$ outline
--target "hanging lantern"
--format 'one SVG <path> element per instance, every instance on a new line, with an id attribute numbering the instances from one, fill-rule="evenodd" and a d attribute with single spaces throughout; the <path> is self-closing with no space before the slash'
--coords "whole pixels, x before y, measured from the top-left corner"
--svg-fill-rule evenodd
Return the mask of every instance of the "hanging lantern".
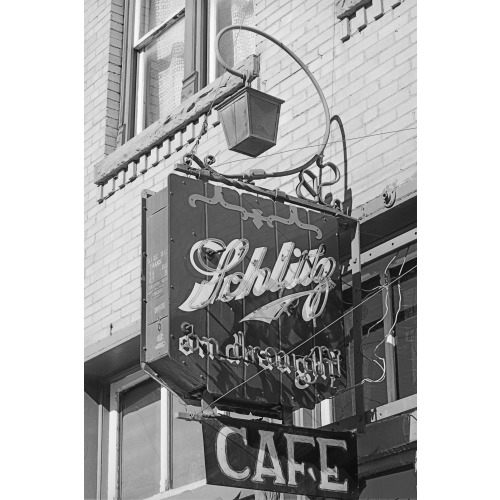
<path id="1" fill-rule="evenodd" d="M 280 108 L 284 101 L 250 87 L 246 87 L 236 93 L 217 107 L 229 150 L 238 152 L 251 157 L 256 157 L 276 145 Z"/>

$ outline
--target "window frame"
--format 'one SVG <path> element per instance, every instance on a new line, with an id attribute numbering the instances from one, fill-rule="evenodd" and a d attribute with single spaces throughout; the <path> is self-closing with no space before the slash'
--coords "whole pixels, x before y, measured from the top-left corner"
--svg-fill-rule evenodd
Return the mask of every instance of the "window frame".
<path id="1" fill-rule="evenodd" d="M 140 16 L 141 5 L 144 0 L 126 0 L 124 12 L 124 28 L 122 56 L 122 73 L 120 89 L 121 94 L 117 140 L 117 148 L 144 130 L 145 116 L 144 108 L 145 94 L 145 51 L 148 45 L 183 18 L 185 22 L 184 43 L 184 70 L 183 85 L 181 93 L 181 102 L 197 92 L 209 83 L 207 79 L 208 53 L 208 3 L 204 0 L 185 0 L 185 6 L 179 9 L 167 19 L 144 35 L 139 38 Z M 142 94 L 142 101 L 138 98 Z"/>
<path id="2" fill-rule="evenodd" d="M 184 71 L 181 95 L 181 103 L 211 83 L 208 73 L 210 64 L 209 59 L 215 59 L 210 53 L 209 48 L 215 38 L 214 32 L 209 35 L 209 0 L 185 0 L 185 5 L 160 24 L 141 37 L 138 36 L 140 24 L 140 11 L 143 0 L 125 0 L 124 17 L 124 27 L 122 49 L 122 68 L 120 82 L 120 98 L 116 146 L 119 147 L 144 130 L 145 116 L 145 51 L 150 43 L 182 19 L 185 21 L 184 40 Z M 143 99 L 138 99 L 141 94 Z"/>
<path id="3" fill-rule="evenodd" d="M 141 37 L 139 37 L 140 29 L 142 3 L 148 0 L 134 0 L 133 19 L 133 37 L 132 56 L 135 62 L 136 74 L 136 79 L 134 89 L 134 108 L 135 119 L 132 131 L 136 136 L 145 129 L 146 111 L 146 52 L 149 46 L 155 42 L 159 37 L 175 26 L 180 20 L 185 18 L 186 10 L 185 6 L 180 8 L 172 14 L 164 21 Z M 186 37 L 186 32 L 183 36 Z"/>
<path id="4" fill-rule="evenodd" d="M 335 418 L 334 399 L 325 400 L 318 404 L 319 408 L 321 426 L 340 422 L 364 413 L 370 413 L 372 421 L 380 420 L 417 407 L 417 393 L 397 400 L 396 347 L 388 342 L 384 342 L 384 354 L 386 362 L 387 396 L 387 403 L 368 410 L 356 408 L 354 391 L 351 391 L 352 406 L 355 412 L 352 416 L 341 419 Z M 362 284 L 366 279 L 366 266 L 376 261 L 382 270 L 374 275 L 379 274 L 381 285 L 385 284 L 384 270 L 390 262 L 392 258 L 407 247 L 411 248 L 417 244 L 417 229 L 414 228 L 371 249 L 361 254 L 361 268 Z M 393 322 L 394 313 L 392 309 L 393 295 L 392 286 L 387 289 L 382 288 L 381 299 L 385 304 L 386 296 L 389 311 L 383 323 L 384 335 L 388 334 Z M 343 282 L 343 290 L 349 288 L 352 284 L 352 261 L 344 265 L 341 273 Z M 354 385 L 354 356 L 348 348 L 349 358 L 347 359 L 348 377 L 347 383 L 349 387 Z M 387 270 L 387 276 L 390 282 L 390 275 L 391 269 L 399 267 L 403 261 L 404 255 L 395 260 Z M 407 253 L 406 262 L 417 257 L 417 247 Z"/>
<path id="5" fill-rule="evenodd" d="M 142 371 L 137 371 L 111 384 L 110 389 L 109 434 L 108 441 L 109 445 L 107 498 L 114 499 L 121 499 L 121 482 L 120 471 L 121 451 L 120 447 L 121 427 L 121 398 L 123 393 L 130 389 L 151 378 L 148 374 Z M 161 411 L 160 424 L 160 481 L 157 492 L 146 500 L 157 498 L 161 493 L 161 498 L 166 498 L 186 491 L 206 485 L 206 478 L 173 489 L 173 395 L 165 386 L 160 386 L 161 395 L 160 404 Z"/>
<path id="6" fill-rule="evenodd" d="M 140 13 L 143 0 L 125 0 L 124 17 L 124 26 L 122 52 L 122 68 L 120 90 L 120 103 L 117 142 L 117 148 L 144 130 L 145 116 L 144 106 L 145 98 L 145 52 L 148 46 L 180 20 L 185 18 L 185 31 L 184 35 L 185 53 L 185 70 L 183 84 L 186 78 L 186 67 L 191 64 L 194 54 L 191 54 L 192 46 L 190 41 L 193 36 L 193 23 L 196 23 L 196 10 L 191 5 L 200 0 L 185 0 L 185 6 L 178 9 L 159 25 L 140 37 Z M 184 88 L 181 94 L 181 101 L 183 100 Z M 142 99 L 138 98 L 142 95 Z"/>

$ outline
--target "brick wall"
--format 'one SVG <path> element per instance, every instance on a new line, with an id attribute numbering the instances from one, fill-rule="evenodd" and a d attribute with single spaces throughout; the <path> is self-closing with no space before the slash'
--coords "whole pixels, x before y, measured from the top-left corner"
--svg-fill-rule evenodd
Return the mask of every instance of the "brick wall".
<path id="1" fill-rule="evenodd" d="M 335 2 L 328 0 L 254 0 L 257 26 L 285 43 L 309 66 L 324 92 L 332 115 L 338 114 L 343 122 L 348 142 L 347 184 L 352 194 L 352 209 L 380 196 L 387 185 L 398 185 L 416 176 L 416 95 L 416 0 L 404 0 L 395 8 L 387 7 L 382 17 L 375 19 L 374 6 L 362 7 L 363 12 L 341 21 L 337 17 Z M 101 204 L 97 203 L 98 191 L 93 182 L 93 166 L 115 146 L 112 137 L 117 123 L 113 122 L 119 71 L 117 36 L 120 17 L 113 2 L 93 0 L 86 3 L 86 110 L 85 298 L 85 344 L 90 344 L 109 335 L 111 323 L 115 332 L 140 319 L 140 199 L 142 189 L 161 190 L 174 166 L 191 147 L 187 142 L 192 133 L 176 134 L 173 143 L 181 149 L 119 190 Z M 263 154 L 268 158 L 252 159 L 227 151 L 221 125 L 214 126 L 216 113 L 210 118 L 210 126 L 198 149 L 198 155 L 217 154 L 217 169 L 223 174 L 250 168 L 260 168 L 271 171 L 300 165 L 311 157 L 323 135 L 324 117 L 319 98 L 305 74 L 291 58 L 267 40 L 257 37 L 257 52 L 261 54 L 261 76 L 255 86 L 285 100 L 280 120 L 278 146 Z M 344 200 L 344 172 L 342 144 L 334 142 L 325 149 L 325 160 L 335 162 L 341 169 L 342 179 L 332 190 L 335 197 Z M 267 181 L 264 186 L 294 192 L 296 178 Z M 340 142 L 340 133 L 334 124 L 330 140 Z M 342 42 L 347 21 L 351 36 Z M 113 182 L 108 182 L 104 189 L 113 189 Z M 359 32 L 359 28 L 365 19 L 366 27 Z M 411 129 L 395 133 L 384 133 L 402 129 Z"/>
<path id="2" fill-rule="evenodd" d="M 86 0 L 84 10 L 85 33 L 84 48 L 84 65 L 85 73 L 84 96 L 84 120 L 85 142 L 84 160 L 85 168 L 85 193 L 86 211 L 94 202 L 95 190 L 93 186 L 93 165 L 115 149 L 119 115 L 122 40 L 123 26 L 123 0 Z"/>

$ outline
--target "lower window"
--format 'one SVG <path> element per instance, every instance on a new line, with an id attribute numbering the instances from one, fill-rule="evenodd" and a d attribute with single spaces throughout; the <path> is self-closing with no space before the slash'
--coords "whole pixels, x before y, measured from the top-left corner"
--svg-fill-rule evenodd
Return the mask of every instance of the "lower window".
<path id="1" fill-rule="evenodd" d="M 364 411 L 376 408 L 396 400 L 408 397 L 417 393 L 417 274 L 416 242 L 400 248 L 388 255 L 362 266 L 362 291 L 361 318 L 362 330 L 361 353 L 354 354 L 353 337 L 352 293 L 350 281 L 344 279 L 343 296 L 345 317 L 344 324 L 347 345 L 348 387 L 333 398 L 333 421 L 340 421 L 355 414 L 355 390 L 350 388 L 355 387 L 354 374 L 354 365 L 356 361 L 362 363 Z"/>
<path id="2" fill-rule="evenodd" d="M 141 498 L 147 498 L 160 491 L 161 445 L 161 395 L 160 386 L 152 380 L 147 380 L 121 394 L 120 464 L 120 491 L 122 500 L 131 500 Z"/>
<path id="3" fill-rule="evenodd" d="M 161 492 L 182 488 L 205 479 L 204 455 L 201 424 L 174 418 L 176 412 L 198 413 L 199 408 L 186 405 L 174 394 L 140 371 L 111 385 L 110 430 L 109 450 L 116 450 L 116 454 L 110 452 L 108 468 L 108 497 L 124 500 L 149 499 Z"/>

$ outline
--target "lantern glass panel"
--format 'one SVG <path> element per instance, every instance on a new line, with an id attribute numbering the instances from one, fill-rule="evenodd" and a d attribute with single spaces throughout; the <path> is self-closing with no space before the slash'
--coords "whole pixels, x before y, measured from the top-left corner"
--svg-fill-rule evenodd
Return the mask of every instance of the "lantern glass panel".
<path id="1" fill-rule="evenodd" d="M 244 93 L 239 99 L 235 100 L 233 105 L 236 130 L 236 143 L 239 143 L 245 140 L 248 136 L 250 132 L 249 121 L 248 106 L 247 97 Z"/>
<path id="2" fill-rule="evenodd" d="M 278 118 L 279 118 L 279 106 L 266 100 L 253 96 L 249 97 L 249 104 L 251 121 L 251 134 L 258 137 L 269 141 L 276 142 Z"/>

